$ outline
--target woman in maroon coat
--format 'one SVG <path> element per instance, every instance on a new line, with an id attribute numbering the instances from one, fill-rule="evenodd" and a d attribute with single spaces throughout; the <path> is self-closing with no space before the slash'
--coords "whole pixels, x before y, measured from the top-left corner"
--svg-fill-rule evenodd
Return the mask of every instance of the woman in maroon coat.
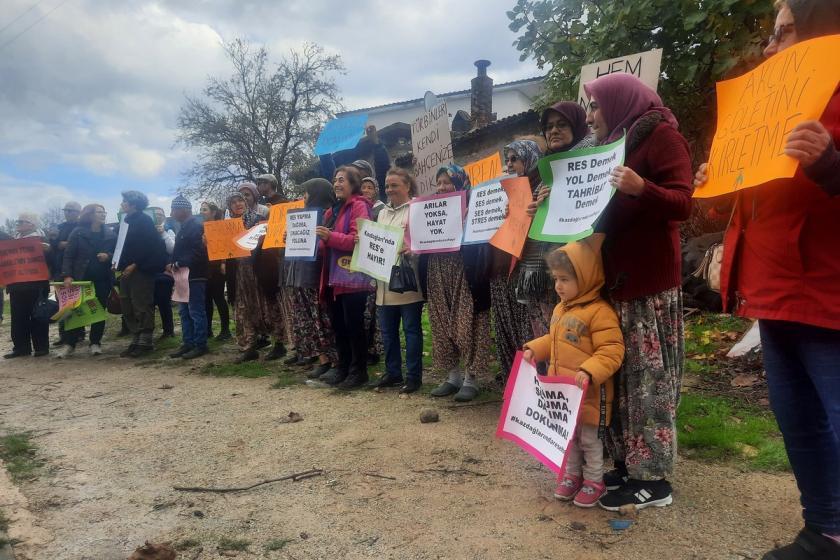
<path id="1" fill-rule="evenodd" d="M 611 143 L 626 135 L 625 163 L 612 171 L 611 183 L 617 190 L 595 229 L 607 234 L 603 252 L 607 288 L 619 314 L 626 347 L 625 361 L 615 378 L 617 402 L 606 443 L 617 467 L 604 478 L 611 491 L 599 501 L 604 509 L 617 510 L 630 503 L 638 508 L 669 505 L 672 501 L 670 484 L 666 479 L 672 474 L 677 448 L 676 414 L 683 370 L 684 338 L 682 307 L 680 246 L 678 223 L 689 216 L 693 191 L 691 163 L 687 143 L 678 130 L 677 121 L 655 92 L 633 75 L 614 73 L 584 85 L 591 102 L 588 122 L 600 144 Z"/>

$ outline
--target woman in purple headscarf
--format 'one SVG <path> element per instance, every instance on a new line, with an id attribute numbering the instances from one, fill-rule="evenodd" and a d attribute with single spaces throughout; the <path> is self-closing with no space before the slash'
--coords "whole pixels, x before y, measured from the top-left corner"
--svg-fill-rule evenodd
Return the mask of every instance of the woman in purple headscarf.
<path id="1" fill-rule="evenodd" d="M 615 378 L 617 403 L 605 442 L 617 468 L 605 475 L 606 486 L 612 490 L 599 501 L 603 508 L 614 511 L 625 505 L 633 505 L 637 508 L 668 505 L 672 502 L 671 487 L 667 479 L 672 473 L 676 456 L 676 411 L 679 400 L 684 354 L 679 223 L 689 217 L 693 192 L 691 162 L 687 143 L 678 130 L 677 121 L 654 91 L 631 74 L 611 74 L 584 85 L 591 102 L 588 122 L 599 144 L 607 144 L 626 136 L 624 165 L 614 168 L 610 181 L 617 191 L 596 225 L 596 230 L 607 235 L 603 250 L 606 284 L 619 316 L 626 347 L 625 361 Z"/>

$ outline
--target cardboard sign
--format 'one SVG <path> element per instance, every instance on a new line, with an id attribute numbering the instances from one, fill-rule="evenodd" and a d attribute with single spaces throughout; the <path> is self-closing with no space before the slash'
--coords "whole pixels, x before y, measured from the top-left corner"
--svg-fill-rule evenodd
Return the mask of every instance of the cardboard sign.
<path id="1" fill-rule="evenodd" d="M 656 91 L 658 87 L 662 56 L 662 49 L 653 49 L 653 50 L 624 56 L 593 63 L 582 66 L 579 81 L 578 103 L 588 112 L 589 108 L 589 100 L 583 88 L 585 84 L 605 75 L 616 73 L 625 73 L 632 74 L 641 79 L 641 81 Z"/>
<path id="2" fill-rule="evenodd" d="M 504 221 L 508 200 L 507 195 L 499 180 L 493 180 L 471 188 L 468 207 L 464 229 L 463 244 L 488 243 Z"/>
<path id="3" fill-rule="evenodd" d="M 359 240 L 354 249 L 350 266 L 352 270 L 364 273 L 383 282 L 389 282 L 392 267 L 396 264 L 401 250 L 405 232 L 403 228 L 379 224 L 370 220 L 360 219 L 358 223 L 358 230 Z"/>
<path id="4" fill-rule="evenodd" d="M 317 259 L 318 239 L 315 233 L 315 229 L 321 222 L 321 210 L 295 210 L 287 213 L 287 227 L 285 259 L 290 260 L 298 260 L 313 261 Z"/>
<path id="5" fill-rule="evenodd" d="M 59 321 L 69 312 L 80 305 L 82 297 L 82 282 L 76 282 L 67 287 L 60 283 L 53 284 L 57 302 L 59 306 L 58 312 L 50 318 L 53 321 Z"/>
<path id="6" fill-rule="evenodd" d="M 115 249 L 112 258 L 112 267 L 116 269 L 119 265 L 129 227 L 129 224 L 125 222 L 125 214 L 120 217 L 119 229 Z"/>
<path id="7" fill-rule="evenodd" d="M 548 199 L 539 206 L 529 232 L 529 237 L 542 241 L 557 242 L 569 242 L 586 237 L 593 232 L 593 225 L 606 207 L 615 190 L 610 183 L 610 175 L 613 169 L 623 163 L 626 139 L 622 138 L 611 144 L 561 153 L 542 158 L 538 164 L 543 182 L 552 189 Z"/>
<path id="8" fill-rule="evenodd" d="M 475 186 L 499 177 L 503 174 L 502 160 L 499 151 L 481 160 L 465 165 L 464 168 L 470 179 L 471 185 Z"/>
<path id="9" fill-rule="evenodd" d="M 527 177 L 514 177 L 501 180 L 501 184 L 508 197 L 508 216 L 490 240 L 491 245 L 519 259 L 522 254 L 532 220 L 526 211 L 533 198 L 530 183 Z"/>
<path id="10" fill-rule="evenodd" d="M 416 254 L 446 252 L 454 252 L 460 249 L 463 233 L 463 222 L 466 209 L 466 191 L 461 191 L 454 192 L 413 199 L 410 203 L 408 224 L 409 236 L 409 244 L 411 252 Z"/>
<path id="11" fill-rule="evenodd" d="M 784 154 L 787 137 L 797 125 L 807 120 L 819 120 L 840 81 L 840 65 L 836 59 L 840 49 L 840 35 L 832 35 L 800 42 L 769 58 L 754 70 L 738 78 L 717 83 L 718 122 L 708 162 L 708 182 L 695 190 L 694 196 L 700 198 L 717 196 L 760 185 L 775 179 L 793 177 L 799 162 Z"/>
<path id="12" fill-rule="evenodd" d="M 258 246 L 260 238 L 266 235 L 267 227 L 267 223 L 263 222 L 253 227 L 237 238 L 234 241 L 237 246 L 245 250 L 252 251 Z"/>
<path id="13" fill-rule="evenodd" d="M 319 156 L 333 153 L 343 150 L 354 148 L 365 133 L 365 128 L 368 118 L 367 114 L 360 114 L 358 115 L 350 115 L 334 119 L 326 123 L 317 141 L 314 149 L 314 153 Z"/>
<path id="14" fill-rule="evenodd" d="M 236 244 L 234 240 L 240 236 L 245 232 L 243 221 L 241 218 L 232 218 L 230 219 L 210 221 L 204 223 L 204 232 L 208 254 L 208 259 L 212 261 L 247 257 L 251 256 L 251 252 L 243 249 Z"/>
<path id="15" fill-rule="evenodd" d="M 0 241 L 0 286 L 8 286 L 14 283 L 49 280 L 49 274 L 44 254 L 43 242 L 38 236 L 20 239 Z"/>
<path id="16" fill-rule="evenodd" d="M 179 303 L 189 303 L 190 288 L 189 285 L 189 267 L 178 267 L 173 270 L 174 286 L 171 301 Z"/>
<path id="17" fill-rule="evenodd" d="M 303 198 L 295 201 L 273 205 L 270 207 L 268 225 L 263 244 L 263 248 L 280 248 L 285 247 L 284 236 L 285 238 L 287 223 L 287 214 L 289 210 L 299 209 L 304 208 L 305 204 Z"/>
<path id="18" fill-rule="evenodd" d="M 573 377 L 549 376 L 539 376 L 534 365 L 524 360 L 520 351 L 516 356 L 506 387 L 502 409 L 495 436 L 514 442 L 557 474 L 564 471 L 568 447 L 577 426 L 587 385 L 579 390 Z"/>
<path id="19" fill-rule="evenodd" d="M 107 314 L 105 310 L 97 299 L 92 282 L 86 281 L 72 282 L 71 287 L 66 287 L 62 284 L 53 284 L 59 306 L 59 312 L 51 319 L 63 321 L 65 330 L 72 330 L 88 326 L 95 323 L 107 320 Z"/>
<path id="20" fill-rule="evenodd" d="M 418 186 L 418 196 L 424 196 L 434 193 L 436 189 L 436 173 L 440 167 L 453 163 L 453 152 L 446 101 L 442 101 L 412 123 L 411 129 L 412 147 L 416 162 L 414 170 Z"/>

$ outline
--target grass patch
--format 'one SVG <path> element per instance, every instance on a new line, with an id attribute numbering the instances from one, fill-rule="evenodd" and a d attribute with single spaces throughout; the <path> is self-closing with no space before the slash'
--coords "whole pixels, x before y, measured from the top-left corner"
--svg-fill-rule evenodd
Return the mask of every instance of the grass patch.
<path id="1" fill-rule="evenodd" d="M 44 464 L 37 456 L 37 448 L 31 441 L 31 435 L 24 432 L 7 434 L 0 439 L 0 456 L 13 480 L 18 482 L 35 478 L 37 471 Z"/>
<path id="2" fill-rule="evenodd" d="M 685 323 L 685 351 L 688 356 L 692 355 L 713 353 L 725 347 L 731 346 L 742 334 L 748 330 L 752 323 L 750 320 L 745 319 L 726 314 L 718 314 L 705 313 L 692 316 Z"/>
<path id="3" fill-rule="evenodd" d="M 250 541 L 242 539 L 234 539 L 223 537 L 219 539 L 218 550 L 229 551 L 246 551 L 250 545 Z"/>
<path id="4" fill-rule="evenodd" d="M 303 382 L 300 378 L 288 372 L 284 372 L 279 374 L 276 381 L 271 385 L 271 389 L 280 389 L 288 387 L 302 384 Z"/>
<path id="5" fill-rule="evenodd" d="M 273 373 L 267 369 L 263 363 L 256 361 L 250 361 L 252 362 L 236 363 L 206 364 L 202 369 L 202 373 L 216 377 L 230 377 L 259 378 L 268 376 Z"/>
<path id="6" fill-rule="evenodd" d="M 778 426 L 771 412 L 756 408 L 739 405 L 726 398 L 686 394 L 682 396 L 677 418 L 680 445 L 687 455 L 698 459 L 733 461 L 754 470 L 777 472 L 789 471 L 790 467 Z"/>
<path id="7" fill-rule="evenodd" d="M 277 551 L 282 550 L 285 546 L 293 541 L 293 539 L 275 539 L 268 541 L 265 545 L 265 551 Z"/>
<path id="8" fill-rule="evenodd" d="M 187 538 L 189 539 L 184 539 L 175 543 L 173 546 L 176 550 L 180 551 L 185 550 L 192 548 L 198 547 L 201 543 L 197 539 Z"/>

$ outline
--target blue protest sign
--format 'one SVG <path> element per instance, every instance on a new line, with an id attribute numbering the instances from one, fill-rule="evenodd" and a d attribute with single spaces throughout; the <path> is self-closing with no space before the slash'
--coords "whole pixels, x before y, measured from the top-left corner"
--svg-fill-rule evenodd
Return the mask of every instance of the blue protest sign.
<path id="1" fill-rule="evenodd" d="M 352 115 L 334 119 L 326 123 L 318 139 L 314 150 L 316 155 L 324 155 L 355 147 L 364 134 L 364 129 L 368 119 L 367 113 L 366 114 Z"/>

